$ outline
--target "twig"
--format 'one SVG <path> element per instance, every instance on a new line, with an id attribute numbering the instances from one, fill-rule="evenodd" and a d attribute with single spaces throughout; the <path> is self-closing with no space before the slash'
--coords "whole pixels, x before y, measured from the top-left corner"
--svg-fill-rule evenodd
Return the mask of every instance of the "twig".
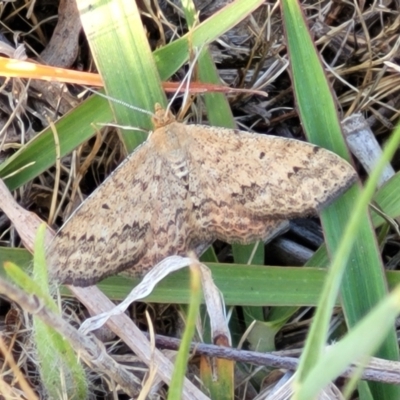
<path id="1" fill-rule="evenodd" d="M 239 350 L 231 348 L 208 344 L 200 343 L 192 343 L 191 348 L 192 355 L 199 355 L 233 360 L 237 362 L 244 362 L 259 366 L 262 366 L 292 370 L 297 370 L 299 359 L 292 356 L 283 355 L 282 352 L 262 353 L 253 351 Z M 400 362 L 389 361 L 373 357 L 361 375 L 362 379 L 393 384 L 400 384 Z M 159 335 L 155 335 L 155 341 L 157 346 L 162 349 L 177 350 L 182 342 L 178 339 Z M 340 376 L 347 378 L 352 377 L 357 366 L 353 365 L 345 370 Z"/>

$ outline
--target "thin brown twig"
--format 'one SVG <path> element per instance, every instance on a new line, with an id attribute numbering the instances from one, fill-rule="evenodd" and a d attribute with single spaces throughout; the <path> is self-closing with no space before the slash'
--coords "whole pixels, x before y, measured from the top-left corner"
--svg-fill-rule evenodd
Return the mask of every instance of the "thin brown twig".
<path id="1" fill-rule="evenodd" d="M 296 370 L 299 362 L 298 358 L 288 356 L 278 352 L 264 353 L 253 351 L 241 350 L 209 344 L 199 343 L 192 343 L 190 350 L 192 355 L 199 355 L 226 359 L 253 364 L 254 365 L 292 370 Z M 372 358 L 362 374 L 361 378 L 367 380 L 393 384 L 400 384 L 400 362 L 389 361 L 377 358 Z M 155 335 L 155 341 L 157 346 L 162 349 L 178 350 L 181 342 L 180 339 L 173 338 L 160 335 Z M 358 366 L 354 364 L 346 369 L 340 376 L 346 378 L 352 377 Z M 149 334 L 143 333 L 147 336 Z"/>

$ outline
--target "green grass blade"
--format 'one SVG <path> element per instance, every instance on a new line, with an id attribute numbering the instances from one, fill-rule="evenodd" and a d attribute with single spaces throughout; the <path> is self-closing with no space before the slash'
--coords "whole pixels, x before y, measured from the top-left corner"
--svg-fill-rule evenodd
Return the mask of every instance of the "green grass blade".
<path id="1" fill-rule="evenodd" d="M 112 2 L 105 0 L 97 0 L 88 5 L 80 1 L 78 4 L 83 26 L 99 72 L 103 79 L 107 94 L 114 98 L 148 111 L 153 112 L 156 101 L 166 106 L 166 100 L 158 73 L 141 19 L 140 13 L 135 2 L 123 0 L 116 0 Z M 136 112 L 124 105 L 113 102 L 110 102 L 117 122 L 122 125 L 150 130 L 152 126 L 150 116 L 144 113 Z M 147 137 L 146 133 L 128 131 L 121 132 L 128 151 L 130 152 Z"/>
<path id="2" fill-rule="evenodd" d="M 315 398 L 321 390 L 334 380 L 350 365 L 357 362 L 366 363 L 370 357 L 374 354 L 394 324 L 397 316 L 400 312 L 400 287 L 397 287 L 389 296 L 382 301 L 364 318 L 341 340 L 327 349 L 324 355 L 313 368 L 300 388 L 296 397 L 300 400 L 307 400 Z"/>
<path id="3" fill-rule="evenodd" d="M 292 78 L 302 122 L 310 141 L 335 151 L 344 158 L 349 158 L 341 132 L 335 104 L 306 25 L 298 1 L 282 1 L 283 13 L 292 68 Z M 341 293 L 343 301 L 343 306 L 348 326 L 352 326 L 376 304 L 386 294 L 386 289 L 380 256 L 367 211 L 364 211 L 351 256 L 352 264 L 345 272 Z M 354 199 L 359 195 L 359 188 L 355 185 L 340 199 L 322 213 L 321 217 L 324 229 L 326 243 L 331 254 L 335 256 L 342 234 L 343 228 L 353 212 Z M 324 315 L 323 330 L 311 338 L 314 346 L 309 345 L 307 355 L 303 360 L 301 380 L 306 374 L 315 363 L 321 354 L 326 338 L 328 315 Z M 398 352 L 394 328 L 379 352 L 379 356 L 390 359 L 398 359 Z M 399 394 L 398 388 L 390 388 L 383 385 L 374 385 L 376 389 L 376 395 L 382 396 L 389 399 L 395 393 Z M 336 288 L 341 276 L 336 276 Z M 327 309 L 326 314 L 331 312 Z"/>
<path id="4" fill-rule="evenodd" d="M 9 189 L 13 190 L 28 182 L 55 164 L 56 157 L 56 153 L 54 141 L 54 136 L 50 128 L 43 131 L 20 149 L 13 155 L 0 165 L 0 179 L 13 174 L 12 176 L 4 180 Z M 80 145 L 93 136 L 96 130 L 96 124 L 105 124 L 111 122 L 113 117 L 108 104 L 106 100 L 97 96 L 94 96 L 81 104 L 72 111 L 64 116 L 57 122 L 56 126 L 60 147 L 60 155 L 62 157 L 70 153 Z M 97 129 L 101 129 L 99 125 Z"/>
<path id="5" fill-rule="evenodd" d="M 182 395 L 183 382 L 185 377 L 189 356 L 190 348 L 194 335 L 202 297 L 200 268 L 196 267 L 191 269 L 191 273 L 190 298 L 189 309 L 186 320 L 186 325 L 178 353 L 175 362 L 174 369 L 170 384 L 168 395 L 169 400 L 177 399 L 175 400 L 181 399 Z"/>
<path id="6" fill-rule="evenodd" d="M 332 264 L 329 271 L 321 297 L 320 304 L 325 306 L 318 308 L 313 322 L 299 368 L 299 377 L 303 376 L 305 380 L 309 381 L 308 369 L 304 368 L 307 351 L 313 352 L 312 348 L 320 336 L 320 332 L 325 330 L 329 322 L 330 315 L 333 309 L 341 284 L 341 278 L 344 274 L 346 265 L 352 250 L 353 245 L 357 236 L 357 232 L 360 227 L 360 221 L 365 213 L 381 174 L 385 166 L 390 161 L 398 147 L 400 142 L 400 126 L 392 136 L 385 149 L 381 158 L 371 174 L 364 190 L 361 194 L 354 209 L 354 212 L 346 228 L 339 246 L 333 256 Z M 317 359 L 313 357 L 314 361 L 320 362 L 320 355 Z"/>
<path id="7" fill-rule="evenodd" d="M 155 51 L 154 54 L 155 59 L 161 79 L 165 80 L 171 77 L 189 58 L 190 50 L 197 47 L 201 47 L 211 42 L 230 29 L 261 5 L 265 1 L 255 0 L 236 0 L 226 6 L 195 28 L 181 38 Z"/>
<path id="8" fill-rule="evenodd" d="M 32 256 L 27 250 L 20 248 L 12 248 L 0 247 L 0 278 L 6 278 L 7 276 L 3 268 L 4 262 L 10 262 L 16 265 L 18 265 L 24 270 L 28 269 L 32 262 Z"/>
<path id="9" fill-rule="evenodd" d="M 214 263 L 205 263 L 211 268 L 213 277 L 224 298 L 227 305 L 270 306 L 315 306 L 320 298 L 323 283 L 326 278 L 327 271 L 323 268 L 313 268 L 283 267 Z M 172 274 L 159 283 L 152 293 L 145 300 L 146 302 L 165 303 L 188 304 L 190 294 L 188 290 L 189 284 L 189 276 L 187 271 L 181 271 Z M 116 276 L 103 280 L 98 286 L 113 300 L 122 300 L 141 280 L 120 276 Z M 389 287 L 393 288 L 400 283 L 400 271 L 386 271 Z M 31 258 L 28 252 L 17 249 L 19 253 L 24 253 L 23 258 L 29 264 Z M 61 288 L 63 295 L 71 295 L 67 288 Z M 6 275 L 4 269 L 0 265 L 0 276 Z M 13 252 L 5 258 L 13 258 Z M 297 311 L 297 307 L 292 308 Z"/>

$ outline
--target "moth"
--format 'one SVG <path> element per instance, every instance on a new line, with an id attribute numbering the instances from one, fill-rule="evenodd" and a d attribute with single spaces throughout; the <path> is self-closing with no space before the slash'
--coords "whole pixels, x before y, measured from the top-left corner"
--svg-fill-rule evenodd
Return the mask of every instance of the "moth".
<path id="1" fill-rule="evenodd" d="M 288 219 L 314 215 L 347 190 L 357 177 L 354 169 L 344 160 L 332 152 L 311 144 L 297 140 L 200 125 L 187 125 L 177 122 L 171 113 L 167 113 L 157 104 L 153 120 L 155 129 L 144 143 L 136 149 L 70 217 L 56 235 L 47 250 L 47 260 L 51 277 L 60 283 L 82 286 L 92 285 L 105 277 L 123 272 L 129 275 L 142 276 L 161 260 L 172 255 L 186 256 L 191 250 L 198 256 L 217 239 L 230 243 L 248 243 L 272 237 Z"/>

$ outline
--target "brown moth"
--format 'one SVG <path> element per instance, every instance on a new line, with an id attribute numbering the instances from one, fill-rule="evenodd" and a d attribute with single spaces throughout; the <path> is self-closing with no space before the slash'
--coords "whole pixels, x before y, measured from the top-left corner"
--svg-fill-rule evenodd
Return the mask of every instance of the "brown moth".
<path id="1" fill-rule="evenodd" d="M 155 129 L 144 144 L 137 148 L 73 214 L 59 231 L 47 249 L 47 258 L 51 277 L 61 283 L 83 286 L 92 285 L 106 277 L 123 271 L 128 274 L 141 276 L 166 257 L 172 255 L 186 256 L 190 250 L 199 256 L 216 239 L 231 243 L 248 243 L 272 237 L 288 219 L 316 214 L 340 195 L 355 181 L 356 174 L 353 168 L 336 154 L 314 145 L 296 140 L 201 125 L 187 125 L 177 122 L 157 104 L 154 120 Z"/>

